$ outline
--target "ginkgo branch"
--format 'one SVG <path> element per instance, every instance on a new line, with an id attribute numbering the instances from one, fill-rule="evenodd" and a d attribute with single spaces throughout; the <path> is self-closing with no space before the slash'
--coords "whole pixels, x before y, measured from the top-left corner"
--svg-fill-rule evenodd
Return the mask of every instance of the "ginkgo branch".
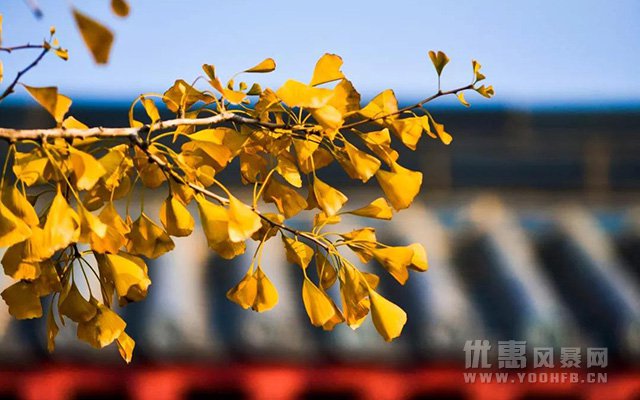
<path id="1" fill-rule="evenodd" d="M 14 46 L 10 47 L 0 47 L 0 51 L 4 51 L 5 52 L 10 53 L 14 51 L 29 49 L 44 49 L 46 45 L 37 45 L 29 44 L 29 43 L 25 45 Z"/>
<path id="2" fill-rule="evenodd" d="M 454 89 L 446 91 L 439 90 L 434 94 L 424 99 L 417 103 L 401 108 L 394 112 L 375 116 L 344 125 L 342 127 L 343 129 L 347 129 L 355 127 L 364 124 L 380 120 L 394 116 L 399 115 L 405 112 L 415 109 L 420 108 L 426 104 L 440 97 L 450 95 L 454 95 L 462 91 L 469 90 L 474 88 L 474 83 L 468 85 Z"/>
<path id="3" fill-rule="evenodd" d="M 4 100 L 8 96 L 13 92 L 15 87 L 18 83 L 21 77 L 37 65 L 48 52 L 49 52 L 50 48 L 44 46 L 42 52 L 37 56 L 35 60 L 26 67 L 18 72 L 14 79 L 0 96 L 0 101 Z"/>

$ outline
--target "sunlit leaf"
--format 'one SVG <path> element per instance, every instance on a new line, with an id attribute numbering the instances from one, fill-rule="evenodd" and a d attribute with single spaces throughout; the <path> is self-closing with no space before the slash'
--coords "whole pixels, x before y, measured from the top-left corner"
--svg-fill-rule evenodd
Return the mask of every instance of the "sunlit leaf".
<path id="1" fill-rule="evenodd" d="M 272 71 L 276 69 L 276 65 L 275 61 L 271 58 L 267 58 L 255 66 L 244 71 L 244 72 L 253 73 L 267 73 Z"/>
<path id="2" fill-rule="evenodd" d="M 240 242 L 247 239 L 262 226 L 260 217 L 248 206 L 236 198 L 232 196 L 229 198 L 228 225 L 229 239 L 233 242 Z"/>
<path id="3" fill-rule="evenodd" d="M 393 214 L 391 208 L 387 202 L 384 198 L 380 197 L 375 200 L 366 206 L 349 212 L 351 214 L 369 218 L 375 218 L 379 219 L 388 220 L 392 219 Z"/>
<path id="4" fill-rule="evenodd" d="M 444 53 L 442 51 L 438 51 L 437 53 L 433 51 L 429 51 L 429 56 L 435 68 L 438 75 L 439 76 L 441 75 L 442 71 L 447 64 L 450 60 L 448 56 Z"/>
<path id="5" fill-rule="evenodd" d="M 341 57 L 334 54 L 324 54 L 318 61 L 315 67 L 312 79 L 310 85 L 315 86 L 344 78 L 344 74 L 339 70 L 343 63 L 343 61 Z"/>
<path id="6" fill-rule="evenodd" d="M 169 251 L 173 250 L 175 245 L 169 235 L 161 228 L 157 225 L 143 212 L 138 219 L 134 222 L 128 235 L 129 240 L 126 246 L 128 251 L 133 254 L 140 255 L 150 258 L 156 258 Z"/>
<path id="7" fill-rule="evenodd" d="M 175 196 L 169 196 L 162 204 L 160 210 L 160 220 L 169 235 L 176 236 L 187 236 L 191 234 L 194 228 L 195 222 L 188 210 Z"/>
<path id="8" fill-rule="evenodd" d="M 312 325 L 317 326 L 322 326 L 334 316 L 335 310 L 331 300 L 326 293 L 325 293 L 315 285 L 312 281 L 305 277 L 303 282 L 302 293 L 303 304 Z"/>
<path id="9" fill-rule="evenodd" d="M 316 177 L 313 182 L 313 189 L 318 203 L 321 208 L 328 216 L 332 216 L 336 214 L 349 199 L 341 192 L 322 181 Z"/>
<path id="10" fill-rule="evenodd" d="M 33 284 L 27 281 L 19 281 L 8 287 L 2 291 L 1 296 L 7 305 L 9 313 L 17 319 L 27 319 L 38 318 L 42 316 L 42 309 L 41 302 L 34 289 Z"/>
<path id="11" fill-rule="evenodd" d="M 287 237 L 283 235 L 282 238 L 284 244 L 286 255 L 286 259 L 291 263 L 299 265 L 302 269 L 306 269 L 308 265 L 311 261 L 314 253 L 313 249 L 304 243 L 296 239 Z"/>
<path id="12" fill-rule="evenodd" d="M 86 45 L 90 51 L 95 62 L 99 64 L 106 64 L 108 61 L 111 48 L 113 41 L 113 35 L 110 30 L 100 23 L 75 9 L 73 9 L 73 13 L 76 24 Z"/>
<path id="13" fill-rule="evenodd" d="M 371 312 L 374 325 L 379 334 L 383 337 L 385 341 L 391 341 L 400 335 L 407 320 L 407 314 L 399 307 L 374 291 L 370 289 L 369 294 L 371 305 Z"/>
<path id="14" fill-rule="evenodd" d="M 122 359 L 127 363 L 130 363 L 132 359 L 133 351 L 135 347 L 135 342 L 124 330 L 116 340 L 117 346 Z"/>
<path id="15" fill-rule="evenodd" d="M 403 167 L 394 162 L 391 166 L 391 171 L 386 171 L 381 169 L 376 173 L 376 177 L 381 187 L 394 209 L 399 210 L 409 207 L 419 192 L 422 182 L 422 173 L 418 171 L 413 171 Z"/>
<path id="16" fill-rule="evenodd" d="M 121 336 L 124 331 L 126 324 L 118 314 L 102 304 L 98 304 L 96 314 L 94 318 L 88 321 L 79 323 L 77 333 L 78 338 L 88 343 L 96 348 L 102 348 L 110 344 Z"/>
<path id="17" fill-rule="evenodd" d="M 316 88 L 294 80 L 288 80 L 276 93 L 279 98 L 290 107 L 301 107 L 315 109 L 322 107 L 327 104 L 334 94 L 331 90 L 322 88 Z"/>
<path id="18" fill-rule="evenodd" d="M 385 117 L 392 119 L 396 119 L 395 114 L 398 110 L 398 103 L 393 91 L 388 89 L 379 94 L 370 101 L 368 105 L 358 111 L 363 117 L 373 119 L 379 119 Z"/>
<path id="19" fill-rule="evenodd" d="M 66 96 L 59 94 L 57 87 L 34 87 L 23 85 L 29 93 L 41 106 L 45 108 L 58 123 L 62 122 L 72 103 L 71 99 Z"/>

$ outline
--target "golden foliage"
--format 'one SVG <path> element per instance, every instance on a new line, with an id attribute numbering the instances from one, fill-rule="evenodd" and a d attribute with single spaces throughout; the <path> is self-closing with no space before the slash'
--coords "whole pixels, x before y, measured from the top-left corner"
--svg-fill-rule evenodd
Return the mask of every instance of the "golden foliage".
<path id="1" fill-rule="evenodd" d="M 441 91 L 414 106 L 400 108 L 393 90 L 385 90 L 362 107 L 359 94 L 341 70 L 343 60 L 332 53 L 319 58 L 309 84 L 289 79 L 277 90 L 233 79 L 224 84 L 212 64 L 203 65 L 205 89 L 178 78 L 163 95 L 149 94 L 138 97 L 129 111 L 130 127 L 93 129 L 66 114 L 72 101 L 52 87 L 23 87 L 54 117 L 58 127 L 49 135 L 12 140 L 0 187 L 0 247 L 8 247 L 1 261 L 5 273 L 17 281 L 1 293 L 11 315 L 21 319 L 42 317 L 41 297 L 56 298 L 46 316 L 48 350 L 53 351 L 59 322 L 76 321 L 78 338 L 99 349 L 115 342 L 123 360 L 130 362 L 136 342 L 125 332 L 126 322 L 113 310 L 115 298 L 120 306 L 143 300 L 152 286 L 145 260 L 159 257 L 175 248 L 172 237 L 190 236 L 196 227 L 195 208 L 208 246 L 222 258 L 231 259 L 245 252 L 249 240 L 259 242 L 248 270 L 235 287 L 229 289 L 226 297 L 243 308 L 263 313 L 278 303 L 278 292 L 261 263 L 265 242 L 280 234 L 287 261 L 300 267 L 303 305 L 312 324 L 329 331 L 342 322 L 356 330 L 369 314 L 383 339 L 389 341 L 399 336 L 407 319 L 405 312 L 376 291 L 380 276 L 362 271 L 341 253 L 342 245 L 354 252 L 363 264 L 375 260 L 392 278 L 404 285 L 413 270 L 419 272 L 429 269 L 424 245 L 388 246 L 379 242 L 374 229 L 366 226 L 342 233 L 339 226 L 345 214 L 380 220 L 391 220 L 395 211 L 409 208 L 421 190 L 422 173 L 400 165 L 397 143 L 415 151 L 423 138 L 437 139 L 448 145 L 453 137 L 422 107 L 429 101 L 446 94 L 455 94 L 463 105 L 469 106 L 462 92 L 471 89 L 488 98 L 494 94 L 492 86 L 474 86 L 483 79 L 479 63 L 473 61 L 473 83 L 447 92 Z M 74 9 L 74 18 L 97 63 L 107 62 L 113 36 L 107 28 Z M 349 195 L 328 183 L 337 168 L 325 173 L 323 169 L 333 164 L 352 179 L 376 188 L 379 194 L 367 204 L 349 207 Z M 252 192 L 251 199 L 234 195 L 220 178 L 222 172 L 234 168 Z M 164 191 L 166 197 L 157 211 L 136 202 L 146 188 Z M 242 73 L 269 73 L 277 67 L 274 59 L 268 58 Z M 439 78 L 450 59 L 442 52 L 429 53 Z M 288 219 L 313 215 L 311 231 L 293 228 Z M 112 0 L 114 14 L 125 17 L 130 10 L 127 1 Z M 334 285 L 339 286 L 340 307 L 327 292 Z M 144 123 L 133 118 L 137 104 L 146 115 Z M 91 293 L 94 277 L 100 287 L 100 293 Z M 164 113 L 175 113 L 175 120 L 162 120 Z M 87 286 L 75 284 L 79 275 L 86 279 Z M 323 231 L 327 225 L 336 225 L 332 232 Z"/>

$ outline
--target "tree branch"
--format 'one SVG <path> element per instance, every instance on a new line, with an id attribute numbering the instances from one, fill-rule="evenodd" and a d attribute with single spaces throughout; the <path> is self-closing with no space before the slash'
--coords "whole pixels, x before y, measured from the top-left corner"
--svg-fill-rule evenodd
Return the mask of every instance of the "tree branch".
<path id="1" fill-rule="evenodd" d="M 415 104 L 399 109 L 394 112 L 368 118 L 348 124 L 342 126 L 341 129 L 347 129 L 355 127 L 364 124 L 387 118 L 392 116 L 399 115 L 407 111 L 421 107 L 425 104 L 430 102 L 440 97 L 453 94 L 457 94 L 459 92 L 474 88 L 474 83 L 468 85 L 447 91 L 440 90 L 436 93 L 430 96 Z"/>
<path id="2" fill-rule="evenodd" d="M 15 87 L 19 81 L 20 78 L 31 69 L 35 67 L 50 49 L 45 47 L 35 60 L 30 64 L 22 70 L 18 72 L 15 78 L 11 83 L 0 96 L 0 102 L 3 100 L 13 92 Z"/>
<path id="3" fill-rule="evenodd" d="M 16 46 L 8 47 L 0 47 L 0 51 L 4 51 L 5 52 L 10 53 L 14 51 L 28 49 L 43 49 L 46 47 L 43 45 L 34 45 L 27 43 L 29 44 Z"/>

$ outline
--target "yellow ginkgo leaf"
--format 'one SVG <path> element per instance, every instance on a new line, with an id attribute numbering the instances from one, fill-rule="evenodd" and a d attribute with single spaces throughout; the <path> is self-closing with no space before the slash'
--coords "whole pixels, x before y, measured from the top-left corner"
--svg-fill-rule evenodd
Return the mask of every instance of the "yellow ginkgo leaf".
<path id="1" fill-rule="evenodd" d="M 407 247 L 414 251 L 411 263 L 408 267 L 413 270 L 420 272 L 428 271 L 428 264 L 427 257 L 425 249 L 423 245 L 418 243 L 413 243 Z"/>
<path id="2" fill-rule="evenodd" d="M 375 200 L 368 205 L 358 209 L 348 212 L 351 214 L 364 217 L 388 220 L 392 219 L 393 213 L 391 208 L 386 200 L 382 197 Z"/>
<path id="3" fill-rule="evenodd" d="M 285 152 L 277 156 L 278 163 L 275 171 L 294 187 L 300 188 L 302 184 L 300 173 L 295 163 L 294 157 L 288 152 Z"/>
<path id="4" fill-rule="evenodd" d="M 102 304 L 98 304 L 96 313 L 93 319 L 78 324 L 77 333 L 78 338 L 88 343 L 94 347 L 100 349 L 110 344 L 121 336 L 124 331 L 126 324 L 118 314 Z"/>
<path id="5" fill-rule="evenodd" d="M 126 246 L 129 253 L 140 255 L 150 258 L 156 258 L 174 249 L 175 245 L 169 235 L 161 228 L 157 225 L 143 212 L 138 219 L 134 222 L 128 235 L 129 240 Z"/>
<path id="6" fill-rule="evenodd" d="M 312 109 L 316 109 L 325 106 L 333 96 L 333 90 L 321 88 L 316 88 L 298 81 L 288 79 L 282 87 L 280 87 L 276 93 L 278 98 L 279 98 L 290 107 L 302 107 Z"/>
<path id="7" fill-rule="evenodd" d="M 418 171 L 413 171 L 403 167 L 395 162 L 391 164 L 391 171 L 380 170 L 376 173 L 376 177 L 381 187 L 394 209 L 399 210 L 409 207 L 419 192 L 422 182 L 422 173 Z"/>
<path id="8" fill-rule="evenodd" d="M 276 69 L 276 64 L 274 60 L 272 58 L 268 58 L 253 67 L 246 70 L 243 72 L 254 73 L 266 73 L 271 72 Z"/>
<path id="9" fill-rule="evenodd" d="M 25 247 L 26 241 L 22 241 L 11 246 L 5 251 L 1 261 L 5 274 L 16 280 L 34 280 L 41 274 L 40 263 L 36 261 L 29 261 L 25 259 Z"/>
<path id="10" fill-rule="evenodd" d="M 166 176 L 157 164 L 149 161 L 148 155 L 137 147 L 135 147 L 135 154 L 133 158 L 133 163 L 138 171 L 141 180 L 144 185 L 150 189 L 154 189 L 162 185 L 166 180 Z M 157 156 L 164 161 L 167 159 L 157 150 L 156 146 L 151 145 L 148 149 L 149 152 Z"/>
<path id="11" fill-rule="evenodd" d="M 370 261 L 372 257 L 371 251 L 377 246 L 377 241 L 374 228 L 366 227 L 365 228 L 357 229 L 350 232 L 340 235 L 351 250 L 353 250 L 363 263 L 366 263 Z"/>
<path id="12" fill-rule="evenodd" d="M 239 104 L 246 98 L 246 94 L 240 91 L 231 90 L 231 89 L 223 87 L 220 81 L 216 78 L 210 82 L 213 87 L 222 94 L 227 101 L 232 104 Z"/>
<path id="13" fill-rule="evenodd" d="M 337 224 L 341 222 L 341 216 L 339 215 L 328 216 L 324 211 L 320 211 L 320 212 L 314 215 L 314 219 L 313 223 L 314 227 L 318 227 L 330 224 Z"/>
<path id="14" fill-rule="evenodd" d="M 278 294 L 276 288 L 258 265 L 254 273 L 255 281 L 256 279 L 257 289 L 255 298 L 251 308 L 255 311 L 260 312 L 266 311 L 274 307 L 278 301 Z"/>
<path id="15" fill-rule="evenodd" d="M 31 235 L 32 231 L 30 227 L 21 219 L 19 218 L 8 208 L 0 201 L 0 247 L 7 247 L 23 241 Z"/>
<path id="16" fill-rule="evenodd" d="M 317 148 L 310 157 L 305 158 L 301 158 L 298 152 L 298 161 L 299 167 L 301 172 L 307 174 L 311 173 L 312 171 L 316 171 L 332 163 L 334 160 L 333 154 L 324 148 Z M 298 151 L 296 144 L 303 141 L 298 140 L 294 140 L 294 146 L 296 146 L 296 151 Z"/>
<path id="17" fill-rule="evenodd" d="M 480 72 L 481 66 L 481 64 L 475 60 L 472 60 L 472 67 L 473 69 L 475 82 L 477 82 L 485 79 L 485 76 Z"/>
<path id="18" fill-rule="evenodd" d="M 98 160 L 105 172 L 102 179 L 106 188 L 111 191 L 118 187 L 122 180 L 126 178 L 129 171 L 133 167 L 133 162 L 127 154 L 128 150 L 126 145 L 119 145 L 111 148 L 109 150 L 105 155 Z"/>
<path id="19" fill-rule="evenodd" d="M 344 74 L 340 70 L 344 60 L 338 55 L 326 53 L 320 58 L 316 64 L 311 82 L 310 83 L 313 87 L 322 84 L 345 78 Z"/>
<path id="20" fill-rule="evenodd" d="M 90 51 L 95 62 L 99 64 L 106 64 L 108 61 L 111 48 L 113 41 L 113 35 L 110 30 L 100 23 L 75 9 L 73 9 L 73 14 L 76 24 L 87 47 Z"/>
<path id="21" fill-rule="evenodd" d="M 313 189 L 317 201 L 322 210 L 329 216 L 335 216 L 337 213 L 348 200 L 348 198 L 341 192 L 322 181 L 316 177 L 313 182 Z"/>
<path id="22" fill-rule="evenodd" d="M 362 274 L 351 265 L 346 265 L 339 270 L 340 290 L 344 315 L 347 325 L 353 329 L 357 329 L 362 323 L 369 312 L 370 305 L 368 296 L 367 283 Z"/>
<path id="23" fill-rule="evenodd" d="M 8 185 L 2 189 L 1 202 L 18 218 L 31 227 L 39 225 L 39 219 L 37 214 L 31 203 L 27 199 L 20 191 L 17 187 Z"/>
<path id="24" fill-rule="evenodd" d="M 121 357 L 127 364 L 131 362 L 134 348 L 135 348 L 135 342 L 124 330 L 116 340 L 118 348 L 119 353 Z"/>
<path id="25" fill-rule="evenodd" d="M 444 68 L 450 60 L 448 56 L 443 52 L 442 51 L 438 51 L 437 53 L 433 51 L 429 51 L 429 56 L 437 72 L 438 76 L 440 76 Z"/>
<path id="26" fill-rule="evenodd" d="M 364 141 L 367 147 L 373 151 L 379 158 L 389 164 L 391 164 L 397 160 L 399 155 L 398 152 L 391 148 L 391 140 L 388 128 L 384 128 L 383 130 L 366 133 L 360 136 Z"/>
<path id="27" fill-rule="evenodd" d="M 62 127 L 66 129 L 88 129 L 87 125 L 79 121 L 74 117 L 72 116 L 68 116 L 70 117 L 65 118 L 62 123 Z"/>
<path id="28" fill-rule="evenodd" d="M 283 234 L 282 239 L 284 244 L 286 255 L 286 259 L 291 263 L 299 265 L 303 270 L 306 269 L 312 258 L 314 253 L 312 248 L 304 243 L 295 239 L 286 237 Z"/>
<path id="29" fill-rule="evenodd" d="M 47 315 L 46 327 L 47 335 L 47 349 L 49 353 L 53 352 L 55 348 L 55 339 L 59 331 L 59 329 L 55 321 L 53 309 L 51 309 Z"/>
<path id="30" fill-rule="evenodd" d="M 216 100 L 213 96 L 203 93 L 186 82 L 185 80 L 180 79 L 175 81 L 173 85 L 163 94 L 163 101 L 170 110 L 175 113 L 179 110 L 186 110 L 199 101 L 208 103 Z"/>
<path id="31" fill-rule="evenodd" d="M 400 307 L 388 300 L 373 290 L 369 290 L 369 294 L 371 305 L 371 312 L 374 325 L 379 334 L 383 337 L 385 341 L 391 341 L 400 335 L 407 320 L 407 315 Z"/>
<path id="32" fill-rule="evenodd" d="M 329 331 L 333 330 L 335 326 L 341 323 L 345 322 L 345 318 L 343 314 L 339 308 L 337 306 L 331 299 L 331 303 L 334 309 L 334 315 L 322 325 L 323 330 L 328 331 Z"/>
<path id="33" fill-rule="evenodd" d="M 17 178 L 23 182 L 28 186 L 31 186 L 36 183 L 42 183 L 50 178 L 53 172 L 53 168 L 47 157 L 42 156 L 40 152 L 36 151 L 32 151 L 28 153 L 24 153 L 16 152 L 14 159 L 13 171 Z"/>
<path id="34" fill-rule="evenodd" d="M 479 87 L 474 90 L 481 95 L 486 98 L 490 98 L 494 96 L 495 92 L 493 86 L 490 85 L 488 86 L 483 85 Z"/>
<path id="35" fill-rule="evenodd" d="M 78 241 L 80 242 L 93 244 L 99 242 L 106 237 L 108 228 L 107 223 L 111 223 L 109 222 L 105 223 L 98 217 L 94 215 L 80 204 L 78 210 L 78 214 L 80 222 L 80 235 Z"/>
<path id="36" fill-rule="evenodd" d="M 148 274 L 147 267 L 142 259 L 123 253 L 111 254 L 100 255 L 96 254 L 96 258 L 99 264 L 103 264 L 105 268 L 109 269 L 114 283 L 116 292 L 122 304 L 139 301 L 146 297 L 148 288 L 151 283 Z"/>
<path id="37" fill-rule="evenodd" d="M 130 11 L 130 7 L 127 1 L 125 0 L 111 0 L 111 8 L 113 13 L 118 16 L 123 18 L 128 16 Z"/>
<path id="38" fill-rule="evenodd" d="M 334 139 L 338 129 L 342 126 L 344 121 L 342 113 L 332 105 L 327 104 L 319 108 L 313 110 L 312 113 L 313 118 L 325 129 L 325 134 L 332 140 Z"/>
<path id="39" fill-rule="evenodd" d="M 343 115 L 360 109 L 360 105 L 361 97 L 350 81 L 346 79 L 342 79 L 333 89 L 334 94 L 328 104 L 337 109 Z"/>
<path id="40" fill-rule="evenodd" d="M 248 206 L 233 196 L 230 196 L 229 200 L 228 219 L 228 225 L 229 239 L 233 242 L 240 242 L 247 239 L 262 226 L 260 217 Z"/>
<path id="41" fill-rule="evenodd" d="M 263 194 L 264 201 L 268 203 L 275 203 L 280 213 L 284 214 L 285 218 L 291 218 L 307 207 L 307 202 L 303 196 L 290 187 L 281 183 L 276 179 L 271 178 L 267 184 Z"/>
<path id="42" fill-rule="evenodd" d="M 158 109 L 155 104 L 153 100 L 154 99 L 143 97 L 145 96 L 140 96 L 140 100 L 147 114 L 153 123 L 154 123 L 160 120 L 160 115 Z"/>
<path id="43" fill-rule="evenodd" d="M 393 90 L 387 89 L 379 94 L 371 100 L 369 104 L 357 112 L 363 116 L 363 117 L 373 119 L 379 119 L 385 117 L 392 119 L 396 118 L 395 114 L 398 110 L 398 103 Z"/>
<path id="44" fill-rule="evenodd" d="M 445 131 L 444 126 L 443 124 L 436 123 L 433 119 L 432 122 L 438 136 L 442 142 L 446 145 L 450 144 L 451 143 L 453 139 L 451 135 Z"/>
<path id="45" fill-rule="evenodd" d="M 220 205 L 214 204 L 207 200 L 202 196 L 196 196 L 196 201 L 198 205 L 200 219 L 204 232 L 209 244 L 218 244 L 228 240 L 228 213 L 226 209 Z"/>
<path id="46" fill-rule="evenodd" d="M 415 150 L 418 142 L 422 135 L 424 121 L 428 118 L 425 116 L 420 117 L 413 117 L 394 120 L 392 125 L 395 135 L 402 141 L 404 145 L 413 150 Z"/>
<path id="47" fill-rule="evenodd" d="M 36 294 L 41 297 L 48 295 L 54 292 L 62 292 L 62 285 L 57 271 L 52 261 L 48 260 L 39 263 L 40 273 L 36 279 L 32 281 Z"/>
<path id="48" fill-rule="evenodd" d="M 375 157 L 360 150 L 350 143 L 345 142 L 344 150 L 347 157 L 342 157 L 338 159 L 349 176 L 354 179 L 360 179 L 363 183 L 368 181 L 378 170 L 382 163 Z"/>
<path id="49" fill-rule="evenodd" d="M 11 315 L 17 319 L 27 319 L 38 318 L 42 316 L 42 307 L 40 299 L 35 292 L 33 284 L 27 281 L 19 281 L 8 287 L 2 291 L 1 296 L 8 306 L 8 310 Z"/>
<path id="50" fill-rule="evenodd" d="M 463 92 L 460 92 L 456 95 L 460 103 L 464 105 L 466 107 L 470 107 L 470 105 L 466 100 Z"/>
<path id="51" fill-rule="evenodd" d="M 237 285 L 227 291 L 226 296 L 230 300 L 241 306 L 242 308 L 247 309 L 253 306 L 257 295 L 257 279 L 252 270 L 250 270 Z"/>
<path id="52" fill-rule="evenodd" d="M 129 227 L 121 217 L 115 208 L 114 202 L 109 202 L 101 211 L 98 216 L 99 220 L 107 226 L 106 234 L 102 238 L 92 233 L 91 242 L 91 247 L 94 252 L 101 253 L 117 253 L 127 242 L 127 235 L 130 231 Z"/>
<path id="53" fill-rule="evenodd" d="M 41 106 L 45 108 L 58 123 L 62 122 L 72 103 L 71 99 L 66 96 L 59 94 L 57 87 L 34 87 L 23 85 L 29 93 Z"/>
<path id="54" fill-rule="evenodd" d="M 283 225 L 285 219 L 283 215 L 275 213 L 265 213 L 261 214 L 266 218 L 261 218 L 261 228 L 253 234 L 251 238 L 256 241 L 267 240 L 274 236 L 278 233 L 278 229 L 273 227 L 272 223 Z M 264 219 L 270 220 L 268 221 Z"/>
<path id="55" fill-rule="evenodd" d="M 70 244 L 78 241 L 80 234 L 80 221 L 77 213 L 70 207 L 59 187 L 57 193 L 53 200 L 49 209 L 44 227 L 44 242 L 51 251 L 55 251 L 60 250 L 66 247 Z"/>
<path id="56" fill-rule="evenodd" d="M 65 316 L 76 322 L 90 321 L 96 315 L 97 307 L 91 302 L 85 299 L 80 292 L 74 282 L 72 283 L 68 291 L 59 298 L 58 308 L 60 313 Z"/>
<path id="57" fill-rule="evenodd" d="M 226 259 L 231 259 L 240 254 L 244 253 L 246 246 L 244 241 L 240 242 L 233 242 L 229 239 L 228 224 L 228 211 L 223 207 L 212 203 L 208 201 L 202 196 L 195 196 L 198 206 L 201 224 L 209 247 L 218 253 L 222 257 Z"/>
<path id="58" fill-rule="evenodd" d="M 414 251 L 413 249 L 406 247 L 399 247 L 392 247 L 380 248 L 371 250 L 374 257 L 400 284 L 404 285 L 409 277 L 408 267 L 411 265 L 413 259 Z"/>
<path id="59" fill-rule="evenodd" d="M 319 289 L 310 279 L 305 276 L 302 289 L 302 297 L 305 309 L 312 325 L 317 326 L 322 326 L 330 320 L 335 314 L 335 309 L 333 303 L 326 293 Z"/>
<path id="60" fill-rule="evenodd" d="M 338 274 L 336 270 L 329 262 L 323 254 L 318 251 L 315 255 L 315 260 L 317 273 L 319 278 L 320 287 L 325 290 L 333 285 L 337 279 Z"/>
<path id="61" fill-rule="evenodd" d="M 160 220 L 166 231 L 169 235 L 181 237 L 190 235 L 194 228 L 195 222 L 188 210 L 175 196 L 169 196 L 162 204 L 160 210 Z"/>
<path id="62" fill-rule="evenodd" d="M 73 147 L 69 147 L 69 159 L 75 179 L 76 185 L 79 190 L 90 190 L 106 172 L 101 163 L 97 161 L 94 157 L 89 154 L 76 149 Z"/>

